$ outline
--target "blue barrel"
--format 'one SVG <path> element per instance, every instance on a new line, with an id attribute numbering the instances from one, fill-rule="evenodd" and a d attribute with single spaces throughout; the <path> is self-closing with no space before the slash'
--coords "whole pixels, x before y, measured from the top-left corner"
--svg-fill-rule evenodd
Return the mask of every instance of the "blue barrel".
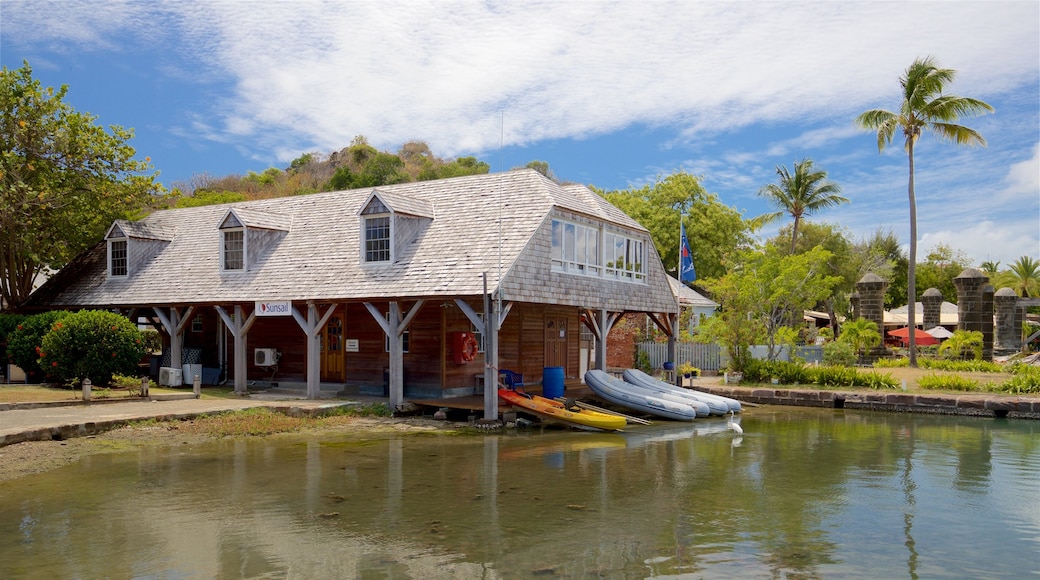
<path id="1" fill-rule="evenodd" d="M 543 377 L 543 397 L 553 399 L 564 395 L 564 367 L 545 367 Z"/>

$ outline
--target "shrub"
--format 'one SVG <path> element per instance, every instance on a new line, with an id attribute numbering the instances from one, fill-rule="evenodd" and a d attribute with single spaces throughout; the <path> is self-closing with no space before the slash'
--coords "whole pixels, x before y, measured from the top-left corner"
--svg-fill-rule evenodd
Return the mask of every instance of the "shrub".
<path id="1" fill-rule="evenodd" d="M 110 384 L 114 374 L 135 375 L 140 360 L 144 354 L 144 346 L 140 331 L 126 318 L 115 313 L 92 310 L 71 314 L 54 324 L 54 328 L 44 337 L 40 357 L 41 362 L 52 374 L 60 379 L 77 378 L 90 378 L 93 383 L 101 386 Z"/>
<path id="2" fill-rule="evenodd" d="M 1011 371 L 1014 375 L 1009 379 L 1000 384 L 997 388 L 1001 391 L 1013 394 L 1040 394 L 1040 367 L 1032 365 L 1020 364 L 1012 365 Z"/>
<path id="3" fill-rule="evenodd" d="M 894 389 L 900 385 L 895 378 L 889 373 L 883 373 L 875 371 L 867 371 L 865 372 L 857 372 L 856 382 L 856 386 L 862 386 L 874 389 Z"/>
<path id="4" fill-rule="evenodd" d="M 875 361 L 873 366 L 877 368 L 894 368 L 909 367 L 909 359 L 905 357 L 894 357 L 892 358 L 880 358 L 876 361 Z"/>
<path id="5" fill-rule="evenodd" d="M 50 332 L 56 322 L 70 315 L 67 311 L 50 311 L 31 316 L 24 319 L 8 337 L 8 346 L 9 360 L 25 371 L 29 378 L 30 382 L 36 382 L 51 377 L 51 373 L 44 370 L 39 362 L 43 352 L 43 337 Z"/>
<path id="6" fill-rule="evenodd" d="M 918 379 L 918 387 L 925 389 L 948 390 L 961 391 L 976 391 L 981 389 L 978 381 L 958 375 L 942 374 L 933 374 Z"/>
<path id="7" fill-rule="evenodd" d="M 0 314 L 0 362 L 5 362 L 8 360 L 7 347 L 7 342 L 8 338 L 27 317 L 23 315 L 11 314 Z"/>
<path id="8" fill-rule="evenodd" d="M 822 366 L 815 369 L 813 382 L 822 386 L 854 386 L 856 383 L 857 374 L 856 370 L 851 368 L 838 366 Z"/>
<path id="9" fill-rule="evenodd" d="M 831 366 L 852 366 L 856 363 L 857 357 L 854 346 L 847 341 L 833 341 L 823 344 L 823 364 Z"/>
<path id="10" fill-rule="evenodd" d="M 991 372 L 995 373 L 1002 372 L 1006 369 L 1002 365 L 988 361 L 982 360 L 954 360 L 932 359 L 922 359 L 920 362 L 922 368 L 933 369 L 947 371 L 974 372 Z"/>

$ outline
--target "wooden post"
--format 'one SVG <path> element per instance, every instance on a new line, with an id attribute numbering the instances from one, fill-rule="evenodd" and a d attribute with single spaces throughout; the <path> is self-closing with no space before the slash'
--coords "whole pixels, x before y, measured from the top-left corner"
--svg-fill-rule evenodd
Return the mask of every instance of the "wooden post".
<path id="1" fill-rule="evenodd" d="M 89 378 L 84 378 L 82 384 L 82 400 L 86 402 L 91 402 L 91 382 Z"/>
<path id="2" fill-rule="evenodd" d="M 142 377 L 141 382 L 141 386 L 140 395 L 143 399 L 149 397 L 149 384 L 150 382 L 148 377 Z"/>
<path id="3" fill-rule="evenodd" d="M 201 398 L 201 377 L 198 375 L 194 375 L 193 382 L 192 381 L 193 387 L 193 391 L 196 399 Z"/>

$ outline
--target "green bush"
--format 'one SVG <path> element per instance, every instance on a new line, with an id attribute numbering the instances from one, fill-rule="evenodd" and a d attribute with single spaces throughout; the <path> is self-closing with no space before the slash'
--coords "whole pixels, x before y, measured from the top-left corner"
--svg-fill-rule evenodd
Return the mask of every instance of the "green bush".
<path id="1" fill-rule="evenodd" d="M 141 331 L 145 352 L 154 354 L 162 352 L 163 348 L 163 339 L 161 334 L 157 330 L 149 328 Z"/>
<path id="2" fill-rule="evenodd" d="M 68 311 L 51 311 L 30 316 L 24 319 L 9 336 L 7 349 L 10 361 L 25 371 L 30 382 L 39 382 L 52 376 L 48 370 L 43 369 L 39 362 L 43 352 L 42 348 L 44 336 L 49 333 L 56 322 L 70 315 Z"/>
<path id="3" fill-rule="evenodd" d="M 101 386 L 110 384 L 114 374 L 135 375 L 139 363 L 145 352 L 141 332 L 126 318 L 112 312 L 89 310 L 71 314 L 54 324 L 53 329 L 44 336 L 40 356 L 41 365 L 58 379 L 89 378 L 95 384 Z"/>
<path id="4" fill-rule="evenodd" d="M 832 341 L 824 344 L 822 348 L 823 352 L 823 364 L 831 366 L 852 366 L 856 363 L 857 357 L 854 346 L 850 343 L 846 341 Z"/>
<path id="5" fill-rule="evenodd" d="M 876 371 L 867 371 L 863 372 L 857 372 L 856 382 L 856 386 L 862 386 L 874 389 L 894 389 L 900 386 L 896 379 L 890 373 L 883 373 Z"/>
<path id="6" fill-rule="evenodd" d="M 895 357 L 891 358 L 880 358 L 872 364 L 876 368 L 900 368 L 909 366 L 909 359 L 905 357 Z"/>
<path id="7" fill-rule="evenodd" d="M 997 387 L 1000 391 L 1012 394 L 1040 394 L 1040 367 L 1034 365 L 1016 364 L 1011 366 L 1012 377 L 1002 383 Z"/>
<path id="8" fill-rule="evenodd" d="M 8 357 L 7 350 L 7 342 L 8 338 L 27 317 L 23 315 L 11 314 L 0 314 L 0 362 L 6 362 Z"/>
<path id="9" fill-rule="evenodd" d="M 967 372 L 989 372 L 996 373 L 1006 371 L 1002 365 L 988 361 L 982 360 L 955 360 L 933 359 L 922 359 L 919 361 L 922 368 L 956 372 L 954 371 Z"/>
<path id="10" fill-rule="evenodd" d="M 839 366 L 822 366 L 814 369 L 814 383 L 823 386 L 853 386 L 856 384 L 857 374 L 856 370 L 852 368 Z"/>
<path id="11" fill-rule="evenodd" d="M 973 391 L 980 391 L 980 385 L 978 381 L 957 375 L 943 374 L 933 374 L 922 377 L 918 380 L 918 386 L 923 389 L 936 390 Z"/>

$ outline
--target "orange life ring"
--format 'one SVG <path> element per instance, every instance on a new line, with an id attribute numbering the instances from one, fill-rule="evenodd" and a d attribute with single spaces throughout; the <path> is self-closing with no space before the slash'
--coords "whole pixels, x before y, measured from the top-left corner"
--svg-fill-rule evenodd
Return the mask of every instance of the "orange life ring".
<path id="1" fill-rule="evenodd" d="M 467 335 L 464 339 L 462 345 L 462 352 L 461 357 L 464 362 L 471 362 L 475 359 L 479 348 L 479 344 L 473 335 Z"/>

